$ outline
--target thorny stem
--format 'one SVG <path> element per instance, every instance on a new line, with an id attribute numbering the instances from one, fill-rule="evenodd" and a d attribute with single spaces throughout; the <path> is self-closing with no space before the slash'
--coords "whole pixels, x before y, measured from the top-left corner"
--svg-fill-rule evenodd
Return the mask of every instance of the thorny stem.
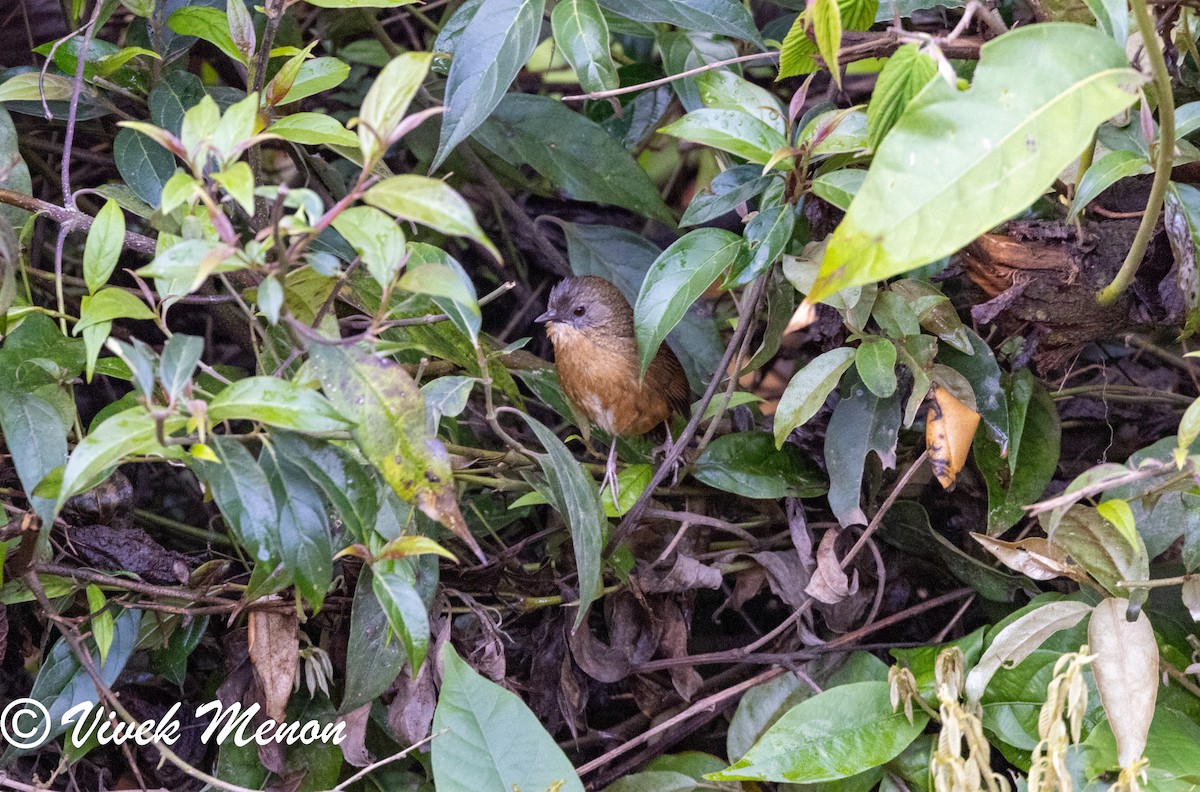
<path id="1" fill-rule="evenodd" d="M 1119 271 L 1111 283 L 1098 293 L 1097 303 L 1108 306 L 1123 294 L 1138 271 L 1157 223 L 1169 183 L 1175 152 L 1175 109 L 1171 81 L 1146 0 L 1129 0 L 1150 63 L 1153 81 L 1158 102 L 1159 134 L 1155 159 L 1155 173 L 1145 211 L 1133 242 Z"/>

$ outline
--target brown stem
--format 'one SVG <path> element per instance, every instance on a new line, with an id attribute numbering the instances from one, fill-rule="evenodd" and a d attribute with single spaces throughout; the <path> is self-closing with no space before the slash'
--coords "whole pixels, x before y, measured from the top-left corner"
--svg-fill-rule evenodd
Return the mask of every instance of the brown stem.
<path id="1" fill-rule="evenodd" d="M 44 215 L 70 231 L 89 231 L 95 219 L 83 212 L 58 206 L 48 202 L 6 189 L 0 189 L 0 202 Z M 156 250 L 156 240 L 133 232 L 125 232 L 124 247 L 131 251 L 153 256 Z"/>

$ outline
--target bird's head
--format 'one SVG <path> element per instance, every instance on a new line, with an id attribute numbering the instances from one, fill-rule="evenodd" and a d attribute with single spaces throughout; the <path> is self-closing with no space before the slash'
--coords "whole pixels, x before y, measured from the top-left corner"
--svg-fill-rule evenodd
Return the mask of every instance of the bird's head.
<path id="1" fill-rule="evenodd" d="M 563 280 L 552 289 L 549 296 L 547 310 L 535 320 L 540 323 L 545 323 L 552 339 L 560 332 L 571 329 L 592 337 L 596 334 L 632 338 L 634 334 L 633 311 L 629 303 L 617 287 L 605 279 L 594 276 L 582 276 Z"/>

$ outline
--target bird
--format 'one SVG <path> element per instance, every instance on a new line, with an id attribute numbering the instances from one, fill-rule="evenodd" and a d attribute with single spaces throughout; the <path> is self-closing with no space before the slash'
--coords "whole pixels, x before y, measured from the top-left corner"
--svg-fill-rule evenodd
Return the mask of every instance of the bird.
<path id="1" fill-rule="evenodd" d="M 544 324 L 554 350 L 556 371 L 563 391 L 574 410 L 610 435 L 611 440 L 601 492 L 607 487 L 615 506 L 619 496 L 616 472 L 616 445 L 618 436 L 640 436 L 665 426 L 667 445 L 671 442 L 669 419 L 676 414 L 687 414 L 691 400 L 691 389 L 683 368 L 675 354 L 665 344 L 657 351 L 644 376 L 639 378 L 639 358 L 632 307 L 616 285 L 600 277 L 588 275 L 564 279 L 551 289 L 546 311 L 534 321 Z"/>

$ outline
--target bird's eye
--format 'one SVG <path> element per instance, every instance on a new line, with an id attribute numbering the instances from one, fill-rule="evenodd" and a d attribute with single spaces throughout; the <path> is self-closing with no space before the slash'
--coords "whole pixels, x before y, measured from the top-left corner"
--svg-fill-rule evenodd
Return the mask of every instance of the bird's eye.
<path id="1" fill-rule="evenodd" d="M 579 317 L 583 316 L 586 312 L 586 306 L 581 305 L 574 308 L 573 312 L 574 316 Z"/>

